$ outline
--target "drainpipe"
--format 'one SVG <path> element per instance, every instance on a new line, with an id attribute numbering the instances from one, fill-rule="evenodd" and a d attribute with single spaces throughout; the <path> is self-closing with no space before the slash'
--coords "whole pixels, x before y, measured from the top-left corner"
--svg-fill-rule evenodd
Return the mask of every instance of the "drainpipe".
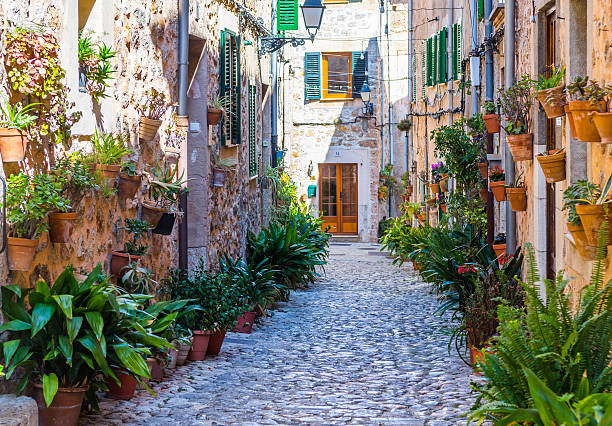
<path id="1" fill-rule="evenodd" d="M 491 49 L 487 49 L 485 53 L 485 95 L 487 100 L 493 100 L 494 96 L 494 80 L 493 57 L 493 52 Z M 487 190 L 487 243 L 492 244 L 494 237 L 495 230 L 494 203 L 491 194 Z M 488 39 L 492 36 L 492 24 L 489 18 L 492 11 L 492 0 L 485 0 L 484 4 L 485 20 L 485 38 Z M 493 135 L 487 133 L 487 144 L 486 149 L 487 154 L 493 154 L 494 150 L 493 143 Z"/>
<path id="2" fill-rule="evenodd" d="M 273 51 L 270 56 L 271 66 L 271 78 L 272 82 L 270 99 L 271 103 L 271 138 L 270 142 L 271 150 L 271 167 L 276 168 L 278 164 L 277 161 L 278 139 L 278 98 L 277 94 L 278 86 L 278 70 L 277 51 Z M 277 1 L 272 1 L 272 9 L 271 30 L 273 36 L 277 37 L 276 6 Z"/>
<path id="3" fill-rule="evenodd" d="M 409 60 L 408 69 L 409 94 L 408 107 L 409 113 L 412 113 L 413 109 L 413 99 L 415 98 L 414 87 L 414 71 L 413 67 L 414 63 L 413 50 L 413 0 L 409 0 L 408 7 L 408 62 Z M 405 162 L 406 172 L 410 172 L 410 149 L 412 145 L 412 126 L 406 134 L 406 147 Z"/>
<path id="4" fill-rule="evenodd" d="M 189 0 L 179 0 L 178 43 L 178 116 L 187 117 L 188 66 L 189 25 Z M 180 196 L 179 206 L 183 214 L 178 231 L 179 270 L 188 271 L 188 247 L 187 234 L 188 222 L 187 199 L 187 194 L 184 190 Z M 185 157 L 182 161 L 187 164 Z"/>
<path id="5" fill-rule="evenodd" d="M 508 1 L 505 5 L 504 38 L 505 66 L 505 87 L 508 88 L 514 84 L 515 80 L 514 70 L 515 64 L 515 48 L 514 44 L 515 30 L 515 6 L 514 1 Z M 516 218 L 515 214 L 512 210 L 509 202 L 506 202 L 506 235 L 507 253 L 510 254 L 514 253 L 516 248 Z M 513 183 L 515 176 L 515 165 L 507 143 L 506 143 L 504 152 L 505 156 L 504 167 L 506 175 L 506 183 L 509 184 Z"/>
<path id="6" fill-rule="evenodd" d="M 478 47 L 478 0 L 472 0 L 472 49 L 475 51 Z M 476 87 L 472 85 L 472 112 L 474 116 L 478 113 L 478 98 L 477 94 Z"/>
<path id="7" fill-rule="evenodd" d="M 453 69 L 452 65 L 453 61 L 452 54 L 453 54 L 452 47 L 453 43 L 450 37 L 447 39 L 451 40 L 447 45 L 447 58 L 448 88 L 449 102 L 448 107 L 449 111 L 454 110 L 454 90 L 452 74 L 453 76 Z M 454 0 L 449 0 L 449 13 L 448 34 L 452 34 L 452 30 L 454 22 Z M 449 179 L 449 193 L 453 191 L 455 185 L 454 179 Z M 449 113 L 448 122 L 449 126 L 453 124 L 454 118 L 454 114 L 451 112 Z M 449 218 L 451 224 L 453 223 L 453 219 L 451 215 Z"/>

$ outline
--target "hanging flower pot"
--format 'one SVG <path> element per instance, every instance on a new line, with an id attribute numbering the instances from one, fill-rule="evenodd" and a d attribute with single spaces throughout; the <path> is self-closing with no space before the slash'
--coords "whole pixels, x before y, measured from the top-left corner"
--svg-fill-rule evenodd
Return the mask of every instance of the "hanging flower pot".
<path id="1" fill-rule="evenodd" d="M 132 262 L 138 262 L 142 256 L 131 255 L 123 251 L 117 251 L 113 250 L 111 253 L 110 272 L 114 276 L 119 283 L 127 271 L 123 270 Z"/>
<path id="2" fill-rule="evenodd" d="M 548 152 L 548 155 L 544 155 L 540 154 L 535 156 L 538 161 L 546 178 L 547 183 L 552 183 L 565 180 L 566 176 L 566 152 L 563 148 L 558 150 L 553 150 Z"/>
<path id="3" fill-rule="evenodd" d="M 144 117 L 140 117 L 139 130 L 139 138 L 146 142 L 152 141 L 155 137 L 159 128 L 161 125 L 162 121 L 148 118 Z"/>
<path id="4" fill-rule="evenodd" d="M 565 105 L 564 106 L 564 110 L 569 124 L 572 137 L 576 140 L 577 136 L 573 115 L 568 104 L 567 104 Z"/>
<path id="5" fill-rule="evenodd" d="M 486 114 L 482 116 L 488 133 L 491 134 L 499 133 L 500 131 L 500 115 L 498 114 Z"/>
<path id="6" fill-rule="evenodd" d="M 431 207 L 435 206 L 436 202 L 436 197 L 431 197 L 433 198 L 428 199 L 426 202 L 429 207 Z"/>
<path id="7" fill-rule="evenodd" d="M 7 251 L 8 261 L 8 266 L 9 270 L 18 271 L 29 271 L 31 267 L 39 241 L 38 239 L 29 239 L 8 237 Z"/>
<path id="8" fill-rule="evenodd" d="M 49 214 L 49 233 L 51 242 L 56 243 L 70 243 L 74 222 L 78 216 L 76 212 L 69 212 L 65 213 L 53 212 Z"/>
<path id="9" fill-rule="evenodd" d="M 143 201 L 141 207 L 141 219 L 149 223 L 153 227 L 157 227 L 164 213 L 166 213 L 168 209 L 164 208 L 158 207 L 153 204 Z"/>
<path id="10" fill-rule="evenodd" d="M 160 235 L 166 235 L 166 236 L 171 234 L 173 229 L 176 217 L 175 213 L 169 213 L 165 212 L 162 216 L 157 225 L 152 231 L 154 233 Z"/>
<path id="11" fill-rule="evenodd" d="M 603 204 L 597 204 L 593 205 L 587 204 L 576 204 L 576 211 L 579 216 L 584 229 L 588 244 L 592 246 L 597 246 L 598 242 L 598 237 L 602 223 L 605 219 L 606 212 Z M 609 224 L 612 224 L 612 204 L 608 206 L 609 213 L 609 219 L 608 217 Z M 609 233 L 608 243 L 612 242 L 612 233 Z"/>
<path id="12" fill-rule="evenodd" d="M 505 186 L 505 181 L 499 181 L 495 182 L 490 182 L 490 188 L 494 195 L 496 200 L 499 202 L 505 201 L 506 199 Z"/>
<path id="13" fill-rule="evenodd" d="M 121 400 L 130 400 L 134 395 L 136 389 L 137 383 L 133 376 L 126 371 L 128 370 L 112 368 L 119 381 L 119 385 L 112 377 L 106 377 L 106 384 L 108 388 L 108 396 L 111 398 Z"/>
<path id="14" fill-rule="evenodd" d="M 212 172 L 213 170 L 213 173 L 212 186 L 217 187 L 223 187 L 226 178 L 227 170 L 221 168 L 213 167 Z"/>
<path id="15" fill-rule="evenodd" d="M 480 162 L 479 161 L 478 166 L 481 176 L 482 179 L 487 179 L 488 175 L 488 163 L 486 162 Z"/>
<path id="16" fill-rule="evenodd" d="M 572 236 L 577 250 L 580 256 L 586 260 L 593 260 L 596 258 L 597 248 L 596 246 L 589 245 L 584 229 L 582 224 L 574 225 L 567 223 L 567 227 Z"/>
<path id="17" fill-rule="evenodd" d="M 594 112 L 596 113 L 591 113 L 591 117 L 600 137 L 602 144 L 612 144 L 612 112 Z"/>
<path id="18" fill-rule="evenodd" d="M 211 331 L 193 330 L 192 346 L 188 355 L 188 359 L 192 361 L 200 361 L 204 360 L 206 356 L 210 338 L 211 334 Z"/>
<path id="19" fill-rule="evenodd" d="M 506 252 L 506 243 L 502 244 L 493 244 L 492 247 L 495 252 L 495 253 L 498 258 L 505 254 Z"/>
<path id="20" fill-rule="evenodd" d="M 548 89 L 540 90 L 536 96 L 538 100 L 544 109 L 548 119 L 564 116 L 564 102 L 565 98 L 564 93 L 564 86 L 562 85 Z"/>
<path id="21" fill-rule="evenodd" d="M 103 180 L 112 180 L 112 181 L 116 180 L 119 174 L 121 167 L 120 165 L 114 165 L 96 164 L 96 173 L 99 173 L 100 179 Z"/>
<path id="22" fill-rule="evenodd" d="M 506 192 L 507 198 L 511 206 L 512 210 L 516 212 L 519 211 L 527 211 L 527 205 L 526 188 L 522 187 L 515 188 L 507 187 Z"/>
<path id="23" fill-rule="evenodd" d="M 522 134 L 518 135 L 506 135 L 508 145 L 510 149 L 513 158 L 515 162 L 521 161 L 532 160 L 533 158 L 533 134 Z"/>
<path id="24" fill-rule="evenodd" d="M 440 191 L 440 184 L 438 183 L 431 183 L 433 184 L 429 184 L 430 192 L 433 194 L 438 194 Z"/>
<path id="25" fill-rule="evenodd" d="M 213 108 L 209 106 L 207 110 L 207 121 L 208 125 L 216 125 L 218 124 L 223 113 L 223 110 L 219 109 Z"/>
<path id="26" fill-rule="evenodd" d="M 482 201 L 486 203 L 488 199 L 488 192 L 489 192 L 487 188 L 482 188 L 480 189 L 479 190 L 479 194 Z"/>
<path id="27" fill-rule="evenodd" d="M 142 179 L 140 175 L 131 176 L 124 173 L 120 173 L 119 177 L 118 192 L 119 198 L 123 200 L 130 199 L 134 197 L 141 183 L 141 179 Z"/>
<path id="28" fill-rule="evenodd" d="M 21 130 L 10 128 L 0 128 L 0 154 L 2 158 L 2 162 L 16 162 L 23 161 L 25 157 L 25 154 L 28 141 L 27 136 Z"/>
<path id="29" fill-rule="evenodd" d="M 572 116 L 576 132 L 577 139 L 583 142 L 600 142 L 601 138 L 593 121 L 590 113 L 602 110 L 599 105 L 595 105 L 588 101 L 570 101 L 569 106 Z"/>
<path id="30" fill-rule="evenodd" d="M 213 332 L 210 336 L 206 353 L 206 355 L 213 356 L 217 356 L 221 349 L 226 333 L 226 329 L 218 330 Z"/>
<path id="31" fill-rule="evenodd" d="M 42 384 L 32 383 L 32 396 L 36 402 L 38 407 L 38 422 L 41 426 L 50 425 L 75 426 L 78 424 L 82 403 L 88 388 L 86 387 L 65 388 L 59 387 L 51 403 L 48 407 L 45 401 Z"/>
<path id="32" fill-rule="evenodd" d="M 417 219 L 422 222 L 425 222 L 427 219 L 426 215 L 424 212 L 416 215 Z"/>
<path id="33" fill-rule="evenodd" d="M 407 185 L 405 189 L 405 194 L 408 198 L 409 197 L 413 194 L 413 186 L 411 185 Z"/>
<path id="34" fill-rule="evenodd" d="M 445 204 L 440 204 L 440 206 L 439 206 L 442 211 L 442 212 L 446 214 L 447 210 L 447 205 Z"/>

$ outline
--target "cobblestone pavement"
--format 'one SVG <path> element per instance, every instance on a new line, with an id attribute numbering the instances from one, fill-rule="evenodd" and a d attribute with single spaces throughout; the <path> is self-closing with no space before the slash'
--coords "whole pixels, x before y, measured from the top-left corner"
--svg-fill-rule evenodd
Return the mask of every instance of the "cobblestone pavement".
<path id="1" fill-rule="evenodd" d="M 251 335 L 228 333 L 220 356 L 179 367 L 168 380 L 154 386 L 157 398 L 142 390 L 130 401 L 122 402 L 105 399 L 101 401 L 101 414 L 82 418 L 83 424 L 211 425 L 218 424 L 358 424 L 444 425 L 466 424 L 464 413 L 470 408 L 470 371 L 454 352 L 449 355 L 447 346 L 450 324 L 433 315 L 437 304 L 434 297 L 409 266 L 398 268 L 372 244 L 342 244 L 336 243 L 322 279 L 308 289 L 292 294 L 291 301 L 283 305 L 253 331 Z"/>

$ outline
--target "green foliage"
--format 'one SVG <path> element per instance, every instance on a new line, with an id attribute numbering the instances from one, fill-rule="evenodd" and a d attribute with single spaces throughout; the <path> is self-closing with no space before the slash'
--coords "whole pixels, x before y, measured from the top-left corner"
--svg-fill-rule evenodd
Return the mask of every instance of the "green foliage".
<path id="1" fill-rule="evenodd" d="M 588 100 L 588 93 L 587 88 L 589 85 L 590 81 L 588 76 L 584 77 L 577 76 L 566 88 L 569 94 L 570 100 L 580 101 L 584 101 Z"/>
<path id="2" fill-rule="evenodd" d="M 397 124 L 397 127 L 399 131 L 406 132 L 410 131 L 411 128 L 413 124 L 411 120 L 407 117 L 406 117 Z"/>
<path id="3" fill-rule="evenodd" d="M 122 157 L 132 152 L 132 150 L 126 146 L 128 139 L 128 135 L 116 135 L 112 133 L 101 133 L 96 129 L 91 139 L 93 146 L 93 154 L 90 160 L 93 163 L 97 163 L 105 165 L 112 165 L 119 164 Z"/>
<path id="4" fill-rule="evenodd" d="M 137 172 L 136 168 L 136 164 L 134 162 L 128 161 L 123 161 L 121 167 L 121 173 L 122 173 L 131 177 L 135 177 Z"/>
<path id="5" fill-rule="evenodd" d="M 187 181 L 184 177 L 184 172 L 179 175 L 178 165 L 172 167 L 167 159 L 161 164 L 157 158 L 156 166 L 150 168 L 150 176 L 148 188 L 148 197 L 156 203 L 156 205 L 169 208 L 178 205 L 180 195 L 182 191 L 189 191 L 185 185 Z"/>
<path id="6" fill-rule="evenodd" d="M 586 180 L 578 180 L 577 182 L 567 187 L 567 188 L 563 193 L 563 200 L 564 204 L 562 209 L 568 211 L 568 223 L 575 225 L 581 224 L 580 218 L 576 211 L 576 204 L 585 204 L 581 200 L 591 197 L 591 194 L 596 194 L 600 193 L 600 189 L 598 185 L 592 183 Z"/>
<path id="7" fill-rule="evenodd" d="M 447 211 L 461 227 L 465 227 L 469 226 L 483 234 L 486 232 L 487 220 L 487 216 L 482 202 L 479 198 L 469 197 L 463 194 L 456 192 L 449 193 L 447 204 Z"/>
<path id="8" fill-rule="evenodd" d="M 69 209 L 75 209 L 79 205 L 86 193 L 96 187 L 95 177 L 91 173 L 89 165 L 85 163 L 82 156 L 78 153 L 74 153 L 58 159 L 52 169 L 51 174 L 56 183 L 60 185 L 62 197 L 68 200 L 70 204 Z"/>
<path id="9" fill-rule="evenodd" d="M 566 70 L 564 65 L 560 65 L 554 68 L 553 66 L 553 71 L 550 77 L 546 77 L 545 75 L 539 75 L 538 80 L 532 80 L 532 84 L 533 84 L 537 93 L 543 90 L 554 88 L 561 85 L 563 79 L 565 75 L 565 70 Z"/>
<path id="10" fill-rule="evenodd" d="M 495 102 L 490 100 L 488 100 L 483 103 L 481 107 L 483 114 L 488 115 L 497 113 L 497 106 Z"/>
<path id="11" fill-rule="evenodd" d="M 138 262 L 130 262 L 123 270 L 124 274 L 121 279 L 121 286 L 129 293 L 154 295 L 157 284 L 157 281 L 154 280 L 152 271 L 139 265 Z"/>
<path id="12" fill-rule="evenodd" d="M 151 226 L 148 222 L 136 219 L 125 219 L 125 225 L 122 229 L 131 234 L 130 240 L 125 243 L 125 252 L 131 255 L 137 256 L 141 256 L 145 254 L 148 248 L 146 245 L 141 244 L 142 239 L 151 228 Z"/>
<path id="13" fill-rule="evenodd" d="M 505 181 L 505 171 L 498 166 L 493 166 L 490 170 L 488 175 L 491 182 L 494 182 Z"/>
<path id="14" fill-rule="evenodd" d="M 533 93 L 531 79 L 526 74 L 518 81 L 507 90 L 501 89 L 499 91 L 500 95 L 499 100 L 502 114 L 508 123 L 505 128 L 506 132 L 510 135 L 528 134 L 531 130 L 531 107 L 533 103 Z"/>
<path id="15" fill-rule="evenodd" d="M 91 36 L 85 36 L 79 33 L 78 48 L 79 65 L 81 70 L 85 75 L 87 81 L 85 87 L 88 93 L 98 102 L 102 99 L 109 97 L 105 92 L 107 87 L 109 87 L 108 81 L 114 79 L 113 75 L 116 71 L 112 67 L 111 60 L 116 56 L 117 52 L 111 50 L 104 42 L 98 43 L 94 42 Z"/>
<path id="16" fill-rule="evenodd" d="M 385 165 L 380 171 L 380 181 L 383 186 L 387 187 L 390 191 L 397 186 L 397 180 L 392 174 L 394 165 L 390 164 Z"/>
<path id="17" fill-rule="evenodd" d="M 145 91 L 145 98 L 136 108 L 142 117 L 144 117 L 155 120 L 160 120 L 165 113 L 169 105 L 165 95 L 154 88 Z"/>
<path id="18" fill-rule="evenodd" d="M 474 138 L 483 138 L 486 134 L 486 126 L 482 114 L 478 113 L 471 117 L 461 119 L 464 123 L 468 130 L 467 130 L 469 135 Z"/>
<path id="19" fill-rule="evenodd" d="M 37 121 L 37 116 L 32 114 L 34 112 L 34 107 L 41 104 L 29 104 L 25 106 L 21 106 L 20 104 L 11 105 L 10 101 L 6 101 L 3 106 L 0 104 L 0 111 L 1 115 L 0 122 L 0 127 L 17 129 L 23 131 L 27 130 Z"/>
<path id="20" fill-rule="evenodd" d="M 412 180 L 411 173 L 407 171 L 403 173 L 401 178 L 402 186 L 405 190 L 408 186 L 412 185 Z"/>

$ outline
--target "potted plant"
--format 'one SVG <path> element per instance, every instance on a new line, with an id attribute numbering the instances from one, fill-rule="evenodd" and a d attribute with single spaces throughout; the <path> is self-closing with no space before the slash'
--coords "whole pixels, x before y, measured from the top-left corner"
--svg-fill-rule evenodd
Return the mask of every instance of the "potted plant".
<path id="1" fill-rule="evenodd" d="M 218 97 L 210 101 L 208 105 L 207 112 L 207 121 L 208 125 L 213 125 L 213 126 L 218 124 L 220 119 L 225 113 L 225 109 L 226 99 L 223 97 Z"/>
<path id="2" fill-rule="evenodd" d="M 499 101 L 503 115 L 508 123 L 504 128 L 507 134 L 507 142 L 513 157 L 514 161 L 519 161 L 532 160 L 533 144 L 533 135 L 531 132 L 531 119 L 530 112 L 533 101 L 533 96 L 531 82 L 527 76 L 523 76 L 522 79 L 506 90 L 500 89 L 500 97 Z"/>
<path id="3" fill-rule="evenodd" d="M 488 100 L 483 103 L 482 108 L 483 118 L 487 132 L 491 134 L 500 133 L 500 116 L 497 112 L 497 106 L 492 100 Z"/>
<path id="4" fill-rule="evenodd" d="M 565 86 L 561 83 L 565 75 L 565 65 L 560 65 L 557 67 L 553 68 L 551 75 L 547 77 L 544 75 L 540 75 L 538 80 L 531 81 L 533 82 L 536 92 L 536 97 L 544 109 L 548 118 L 550 119 L 563 116 L 564 112 L 565 96 L 564 92 Z"/>
<path id="5" fill-rule="evenodd" d="M 141 256 L 138 256 L 138 259 L 131 261 L 123 268 L 121 272 L 123 275 L 120 282 L 120 286 L 130 294 L 143 294 L 154 295 L 158 284 L 156 280 L 155 281 L 151 270 L 141 266 L 138 261 Z"/>
<path id="6" fill-rule="evenodd" d="M 449 173 L 448 168 L 445 164 L 441 162 L 436 169 L 436 172 L 439 176 L 440 191 L 443 192 L 448 192 L 448 185 Z M 432 172 L 433 174 L 433 169 Z"/>
<path id="7" fill-rule="evenodd" d="M 506 187 L 506 194 L 512 210 L 516 212 L 521 211 L 527 211 L 527 204 L 526 189 L 523 182 L 521 173 L 515 180 L 514 182 Z"/>
<path id="8" fill-rule="evenodd" d="M 498 258 L 506 254 L 506 235 L 503 233 L 501 233 L 495 236 L 492 246 L 492 247 L 496 254 Z"/>
<path id="9" fill-rule="evenodd" d="M 227 173 L 235 169 L 236 165 L 234 162 L 228 159 L 222 159 L 214 152 L 211 153 L 212 167 L 212 176 L 211 185 L 214 187 L 223 187 L 226 179 Z"/>
<path id="10" fill-rule="evenodd" d="M 442 163 L 434 163 L 431 167 L 431 182 L 429 185 L 430 192 L 433 194 L 438 194 L 440 191 L 441 170 Z"/>
<path id="11" fill-rule="evenodd" d="M 506 201 L 505 188 L 505 171 L 498 166 L 493 166 L 489 172 L 489 186 L 495 197 L 498 202 Z"/>
<path id="12" fill-rule="evenodd" d="M 169 106 L 165 95 L 161 93 L 154 88 L 152 88 L 144 92 L 145 97 L 141 105 L 136 108 L 140 115 L 139 130 L 139 138 L 146 142 L 153 141 L 162 122 L 161 119 Z"/>
<path id="13" fill-rule="evenodd" d="M 488 162 L 485 160 L 486 161 L 477 163 L 480 173 L 482 179 L 487 179 L 488 175 Z"/>
<path id="14" fill-rule="evenodd" d="M 567 86 L 567 90 L 569 95 L 569 102 L 568 107 L 571 114 L 567 116 L 573 126 L 577 140 L 584 142 L 600 142 L 601 139 L 591 117 L 591 112 L 599 112 L 603 110 L 602 104 L 592 103 L 590 99 L 592 96 L 601 90 L 598 85 L 587 77 L 576 77 L 572 83 Z"/>
<path id="15" fill-rule="evenodd" d="M 589 196 L 590 193 L 594 193 L 599 190 L 598 186 L 585 180 L 578 180 L 577 182 L 567 187 L 563 194 L 563 210 L 567 211 L 567 227 L 573 238 L 577 250 L 582 258 L 589 260 L 594 260 L 596 255 L 597 247 L 589 244 L 580 217 L 577 213 L 576 209 L 576 205 L 582 203 L 581 200 Z"/>
<path id="16" fill-rule="evenodd" d="M 148 177 L 148 189 L 147 191 L 148 199 L 143 201 L 141 213 L 142 220 L 149 222 L 153 228 L 154 232 L 164 235 L 170 235 L 178 209 L 179 198 L 182 191 L 188 191 L 184 184 L 188 181 L 183 178 L 184 173 L 178 174 L 178 164 L 173 167 L 165 159 L 162 165 L 158 160 L 156 166 L 151 168 Z M 159 225 L 162 217 L 166 215 L 171 216 L 165 224 L 164 229 L 159 229 Z"/>
<path id="17" fill-rule="evenodd" d="M 411 176 L 410 172 L 407 171 L 402 175 L 401 180 L 402 184 L 404 188 L 403 202 L 408 201 L 409 197 L 411 196 L 413 192 L 413 188 Z"/>
<path id="18" fill-rule="evenodd" d="M 50 240 L 54 243 L 69 243 L 71 239 L 73 224 L 76 219 L 78 214 L 76 210 L 86 193 L 96 187 L 96 182 L 89 168 L 83 161 L 80 155 L 77 153 L 57 160 L 51 172 L 52 176 L 56 183 L 61 189 L 61 196 L 70 203 L 67 205 L 63 204 L 61 209 L 49 213 L 49 230 Z"/>
<path id="19" fill-rule="evenodd" d="M 91 139 L 93 146 L 93 153 L 86 159 L 94 164 L 97 179 L 98 177 L 101 182 L 108 181 L 114 182 L 118 176 L 121 168 L 121 161 L 122 157 L 130 153 L 132 150 L 126 146 L 128 139 L 127 135 L 115 135 L 111 133 L 100 133 L 97 129 Z"/>
<path id="20" fill-rule="evenodd" d="M 547 184 L 565 180 L 566 176 L 566 153 L 565 148 L 562 149 L 557 149 L 544 152 L 536 155 L 536 159 L 538 160 L 546 179 Z"/>
<path id="21" fill-rule="evenodd" d="M 110 273 L 116 278 L 119 283 L 122 280 L 126 272 L 126 267 L 133 262 L 138 262 L 143 255 L 147 252 L 148 246 L 142 244 L 142 240 L 146 234 L 152 227 L 148 222 L 136 219 L 125 219 L 125 225 L 122 229 L 131 234 L 131 238 L 124 244 L 124 250 L 114 250 L 111 252 Z"/>
<path id="22" fill-rule="evenodd" d="M 40 104 L 30 104 L 24 107 L 18 104 L 12 106 L 9 101 L 5 101 L 4 106 L 0 105 L 0 155 L 3 162 L 16 162 L 24 160 L 28 139 L 26 133 L 31 126 L 35 123 L 37 117 L 32 114 L 35 106 Z"/>
<path id="23" fill-rule="evenodd" d="M 471 117 L 463 118 L 468 134 L 474 139 L 480 139 L 484 138 L 487 132 L 486 124 L 481 113 L 478 113 Z"/>
<path id="24" fill-rule="evenodd" d="M 587 186 L 587 195 L 583 198 L 576 200 L 575 208 L 578 215 L 583 226 L 588 243 L 592 246 L 597 246 L 599 233 L 602 224 L 606 217 L 610 224 L 612 224 L 612 206 L 609 199 L 612 186 L 612 176 L 611 174 L 603 187 L 595 186 Z M 612 233 L 609 233 L 608 244 L 612 244 Z"/>
<path id="25" fill-rule="evenodd" d="M 479 189 L 479 195 L 481 199 L 484 203 L 487 203 L 489 191 L 488 188 L 486 181 L 483 180 L 480 188 Z"/>
<path id="26" fill-rule="evenodd" d="M 45 174 L 38 174 L 30 176 L 23 172 L 9 176 L 7 180 L 6 203 L 6 219 L 8 227 L 8 243 L 7 248 L 8 264 L 9 270 L 28 271 L 31 267 L 36 250 L 39 242 L 38 237 L 48 228 L 47 215 L 50 211 L 65 210 L 69 208 L 69 201 L 61 196 L 61 188 L 52 176 Z"/>
<path id="27" fill-rule="evenodd" d="M 111 60 L 116 56 L 117 52 L 111 50 L 104 42 L 98 43 L 93 41 L 92 38 L 81 33 L 78 40 L 79 76 L 80 90 L 89 93 L 95 101 L 99 103 L 101 99 L 109 97 L 105 92 L 107 87 L 110 87 L 108 81 L 114 79 L 113 75 L 116 71 L 112 67 Z"/>
<path id="28" fill-rule="evenodd" d="M 118 192 L 120 199 L 125 200 L 134 197 L 141 184 L 142 176 L 136 173 L 136 164 L 128 161 L 122 163 L 120 173 L 119 175 Z"/>
<path id="29" fill-rule="evenodd" d="M 409 132 L 413 124 L 411 120 L 407 117 L 406 117 L 400 121 L 397 125 L 398 130 L 402 132 Z"/>
<path id="30" fill-rule="evenodd" d="M 601 111 L 596 111 L 589 113 L 600 137 L 602 144 L 612 144 L 612 113 L 611 109 L 612 97 L 612 84 L 606 84 L 603 88 L 596 85 L 591 89 L 589 99 L 592 104 L 600 106 Z"/>

